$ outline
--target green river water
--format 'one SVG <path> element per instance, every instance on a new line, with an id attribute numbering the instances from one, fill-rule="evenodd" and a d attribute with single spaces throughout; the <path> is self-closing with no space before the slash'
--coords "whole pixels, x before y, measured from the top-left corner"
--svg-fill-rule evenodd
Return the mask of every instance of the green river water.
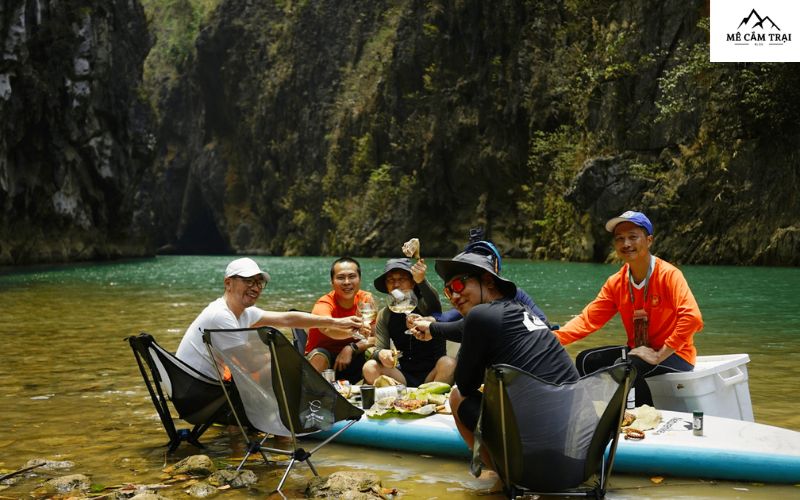
<path id="1" fill-rule="evenodd" d="M 0 339 L 3 348 L 0 375 L 0 418 L 6 429 L 0 436 L 0 472 L 16 470 L 35 457 L 76 462 L 70 473 L 87 473 L 95 484 L 109 486 L 127 483 L 149 484 L 164 481 L 161 468 L 198 451 L 185 443 L 173 456 L 164 455 L 166 438 L 124 337 L 143 331 L 151 332 L 162 345 L 174 352 L 187 326 L 206 304 L 221 294 L 222 273 L 231 256 L 165 256 L 147 260 L 11 270 L 0 276 Z M 749 353 L 749 384 L 756 421 L 800 431 L 798 396 L 800 388 L 799 308 L 800 268 L 723 267 L 684 266 L 684 272 L 702 310 L 706 327 L 695 339 L 701 354 Z M 379 474 L 385 486 L 399 488 L 402 498 L 500 498 L 492 481 L 472 478 L 464 461 L 330 444 L 316 455 L 320 474 L 346 469 L 371 470 Z M 506 260 L 503 273 L 525 288 L 554 322 L 563 323 L 594 297 L 605 278 L 618 267 L 613 265 L 520 261 Z M 614 474 L 608 498 L 799 498 L 798 486 L 777 486 L 666 477 L 662 484 L 653 484 L 649 478 Z M 329 268 L 332 258 L 302 257 L 260 257 L 256 260 L 273 275 L 258 304 L 272 310 L 310 309 L 317 298 L 329 290 Z M 216 426 L 203 437 L 207 454 L 218 460 L 241 455 L 242 439 L 238 434 Z M 277 483 L 281 469 L 253 465 L 259 481 L 254 489 L 222 492 L 218 498 L 266 497 Z M 573 357 L 583 348 L 623 342 L 620 325 L 616 320 L 601 331 L 567 348 Z M 28 478 L 0 491 L 0 498 L 29 498 L 38 478 Z M 289 477 L 286 496 L 299 497 L 311 472 L 302 464 Z M 363 259 L 364 288 L 373 291 L 372 280 L 382 271 L 383 259 Z M 162 495 L 179 498 L 186 495 L 179 488 L 163 490 Z M 433 285 L 441 290 L 441 280 L 431 272 Z"/>

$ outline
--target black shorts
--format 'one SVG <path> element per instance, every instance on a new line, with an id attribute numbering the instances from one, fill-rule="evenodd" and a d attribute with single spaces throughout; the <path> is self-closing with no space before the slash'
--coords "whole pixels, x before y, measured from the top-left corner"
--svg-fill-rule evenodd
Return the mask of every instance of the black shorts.
<path id="1" fill-rule="evenodd" d="M 403 375 L 406 379 L 406 387 L 418 387 L 423 383 L 424 383 L 429 371 L 420 371 L 404 370 L 401 366 L 400 370 Z"/>
<path id="2" fill-rule="evenodd" d="M 335 378 L 338 380 L 347 380 L 352 384 L 358 383 L 362 378 L 362 369 L 365 362 L 365 359 L 363 355 L 354 353 L 351 363 L 343 370 L 336 371 Z M 334 354 L 327 350 L 328 349 L 318 347 L 314 349 L 306 355 L 306 359 L 310 360 L 315 355 L 322 355 L 326 357 L 329 367 L 333 367 L 334 362 L 338 352 Z"/>
<path id="3" fill-rule="evenodd" d="M 460 421 L 473 432 L 477 426 L 481 408 L 482 396 L 471 396 L 464 399 L 461 403 L 458 409 L 458 416 Z"/>

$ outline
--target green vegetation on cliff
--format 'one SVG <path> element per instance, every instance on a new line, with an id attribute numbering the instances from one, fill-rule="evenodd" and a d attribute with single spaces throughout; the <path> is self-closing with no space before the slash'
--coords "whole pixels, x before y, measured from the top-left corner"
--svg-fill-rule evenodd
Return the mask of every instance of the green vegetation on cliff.
<path id="1" fill-rule="evenodd" d="M 189 193 L 181 206 L 205 205 L 210 222 L 233 250 L 291 254 L 393 255 L 408 236 L 422 237 L 430 254 L 449 254 L 463 244 L 467 228 L 480 223 L 509 254 L 549 259 L 604 260 L 610 250 L 601 222 L 626 208 L 644 209 L 657 221 L 659 254 L 680 262 L 799 263 L 791 248 L 798 232 L 797 165 L 791 147 L 798 125 L 798 77 L 788 64 L 712 64 L 708 62 L 708 18 L 704 2 L 639 0 L 625 3 L 581 0 L 480 2 L 433 0 L 427 2 L 381 1 L 355 5 L 349 2 L 286 2 L 222 5 L 207 18 L 191 69 L 174 62 L 185 83 L 176 92 L 199 89 L 197 96 L 180 98 L 201 105 L 201 109 L 161 110 L 172 115 L 186 112 L 188 119 L 176 122 L 185 157 L 166 168 L 190 172 L 186 182 L 205 186 Z M 198 31 L 197 21 L 213 11 L 209 3 L 174 2 L 191 21 L 163 47 L 189 47 L 185 37 Z M 219 197 L 192 202 L 192 198 L 221 188 L 202 182 L 197 162 L 209 176 L 239 180 L 235 190 L 230 184 Z M 754 217 L 755 206 L 768 202 L 776 211 Z M 182 211 L 175 233 L 186 233 L 188 215 Z M 763 175 L 765 169 L 784 173 L 781 177 Z"/>
<path id="2" fill-rule="evenodd" d="M 157 106 L 157 99 L 161 93 L 170 91 L 180 77 L 188 72 L 195 58 L 195 43 L 202 25 L 208 22 L 210 16 L 221 0 L 140 0 L 146 13 L 149 30 L 154 39 L 154 44 L 145 61 L 143 71 L 143 83 L 146 93 Z"/>

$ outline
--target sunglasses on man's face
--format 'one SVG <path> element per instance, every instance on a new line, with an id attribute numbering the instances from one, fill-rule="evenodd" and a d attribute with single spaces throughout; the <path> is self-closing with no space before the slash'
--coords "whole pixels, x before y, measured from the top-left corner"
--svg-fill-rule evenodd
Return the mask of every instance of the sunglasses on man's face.
<path id="1" fill-rule="evenodd" d="M 249 277 L 244 277 L 236 275 L 232 277 L 240 280 L 244 283 L 247 288 L 257 287 L 259 290 L 263 290 L 267 284 L 266 280 Z"/>
<path id="2" fill-rule="evenodd" d="M 447 298 L 450 299 L 454 293 L 461 294 L 464 290 L 466 286 L 466 281 L 472 276 L 468 275 L 462 275 L 454 278 L 447 283 L 444 288 L 444 292 Z"/>

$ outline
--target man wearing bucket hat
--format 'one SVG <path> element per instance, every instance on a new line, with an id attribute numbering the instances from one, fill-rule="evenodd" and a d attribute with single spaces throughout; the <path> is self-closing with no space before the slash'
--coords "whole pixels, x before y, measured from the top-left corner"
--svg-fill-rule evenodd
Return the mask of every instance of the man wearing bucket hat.
<path id="1" fill-rule="evenodd" d="M 698 305 L 682 273 L 674 266 L 650 253 L 650 248 L 653 241 L 653 225 L 644 213 L 628 211 L 609 220 L 604 227 L 613 235 L 613 244 L 618 258 L 623 261 L 622 269 L 607 279 L 596 298 L 576 316 L 555 332 L 561 343 L 565 345 L 580 339 L 600 329 L 614 316 L 619 313 L 627 335 L 627 346 L 608 346 L 582 351 L 576 358 L 576 365 L 582 375 L 613 364 L 625 349 L 628 353 L 638 373 L 634 386 L 636 405 L 653 404 L 651 394 L 645 378 L 664 373 L 693 370 L 697 355 L 692 336 L 703 328 L 703 321 Z"/>
<path id="2" fill-rule="evenodd" d="M 360 328 L 362 320 L 358 317 L 334 318 L 309 314 L 302 312 L 276 312 L 263 310 L 254 305 L 271 278 L 266 271 L 262 271 L 254 260 L 249 258 L 239 258 L 230 262 L 226 268 L 223 281 L 224 287 L 223 296 L 210 303 L 197 317 L 186 331 L 176 353 L 177 357 L 196 369 L 212 378 L 217 378 L 216 370 L 202 339 L 204 329 L 233 329 L 263 326 L 305 328 L 317 326 L 350 329 Z M 225 346 L 245 345 L 245 340 L 240 334 L 226 332 L 215 335 L 214 340 L 218 345 Z M 220 368 L 224 373 L 225 367 L 220 363 Z"/>
<path id="3" fill-rule="evenodd" d="M 513 282 L 500 276 L 491 256 L 463 252 L 448 260 L 437 260 L 435 266 L 438 275 L 444 280 L 446 296 L 464 317 L 462 324 L 461 345 L 458 352 L 455 376 L 456 387 L 451 391 L 450 404 L 457 427 L 465 441 L 471 448 L 474 443 L 474 432 L 479 414 L 482 395 L 480 389 L 486 369 L 492 365 L 502 363 L 517 367 L 555 384 L 577 380 L 578 374 L 568 354 L 545 324 L 514 299 L 517 289 Z M 430 336 L 438 338 L 440 328 L 449 324 L 429 323 Z"/>
<path id="4" fill-rule="evenodd" d="M 446 340 L 440 339 L 429 342 L 423 342 L 406 333 L 406 315 L 393 312 L 387 307 L 383 307 L 378 313 L 375 331 L 376 335 L 375 348 L 367 351 L 370 358 L 363 367 L 364 380 L 371 385 L 380 375 L 386 375 L 410 387 L 416 387 L 425 382 L 436 381 L 451 384 L 456 360 L 446 355 Z M 389 294 L 396 290 L 413 291 L 418 298 L 418 302 L 414 312 L 424 316 L 442 312 L 438 294 L 425 278 L 427 267 L 422 259 L 413 264 L 410 258 L 395 258 L 387 260 L 383 273 L 374 280 L 374 288 L 383 293 Z M 402 359 L 398 365 L 397 352 L 402 352 Z M 389 349 L 392 341 L 396 350 Z"/>
<path id="5" fill-rule="evenodd" d="M 463 252 L 479 254 L 489 256 L 494 262 L 497 272 L 500 273 L 502 269 L 502 258 L 500 252 L 494 244 L 489 240 L 484 238 L 484 229 L 480 227 L 470 228 L 469 237 L 469 241 L 463 250 Z M 552 329 L 557 327 L 550 324 L 545 314 L 530 295 L 520 287 L 517 287 L 517 292 L 515 299 L 526 307 Z M 452 322 L 460 320 L 462 317 L 458 310 L 454 308 L 439 314 L 435 314 L 431 315 L 434 320 L 438 322 Z M 447 338 L 450 340 L 458 342 L 458 338 Z"/>

